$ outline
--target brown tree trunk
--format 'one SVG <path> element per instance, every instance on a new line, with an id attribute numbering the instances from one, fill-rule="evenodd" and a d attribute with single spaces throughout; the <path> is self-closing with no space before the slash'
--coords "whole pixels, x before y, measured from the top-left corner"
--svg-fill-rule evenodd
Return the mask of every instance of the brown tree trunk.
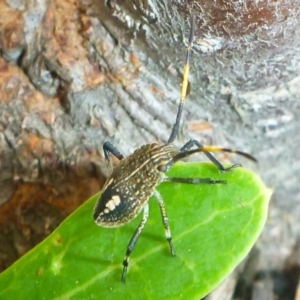
<path id="1" fill-rule="evenodd" d="M 178 103 L 185 47 L 188 35 L 190 14 L 197 14 L 196 36 L 193 47 L 190 82 L 191 89 L 186 102 L 182 130 L 176 144 L 180 146 L 191 138 L 249 152 L 259 159 L 259 167 L 235 157 L 231 159 L 259 172 L 271 187 L 276 188 L 270 212 L 270 220 L 261 238 L 261 256 L 263 260 L 258 270 L 284 269 L 300 232 L 299 224 L 300 176 L 299 132 L 300 128 L 299 75 L 300 63 L 299 12 L 298 1 L 221 1 L 171 1 L 103 0 L 18 2 L 0 0 L 0 32 L 1 36 L 0 81 L 0 205 L 0 268 L 5 268 L 56 227 L 59 222 L 79 204 L 100 189 L 106 174 L 106 164 L 103 158 L 102 144 L 109 139 L 125 156 L 144 143 L 159 141 L 166 142 L 174 122 Z M 230 159 L 222 155 L 220 159 Z"/>

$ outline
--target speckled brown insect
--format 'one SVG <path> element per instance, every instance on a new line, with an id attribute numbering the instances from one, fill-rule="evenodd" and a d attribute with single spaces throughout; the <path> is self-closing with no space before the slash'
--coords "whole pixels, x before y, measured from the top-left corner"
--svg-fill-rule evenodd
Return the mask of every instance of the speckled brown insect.
<path id="1" fill-rule="evenodd" d="M 130 255 L 134 248 L 148 218 L 149 209 L 148 202 L 150 196 L 154 195 L 158 201 L 165 230 L 165 235 L 170 247 L 171 254 L 175 256 L 169 224 L 163 200 L 156 188 L 161 182 L 165 181 L 189 184 L 195 184 L 206 183 L 208 184 L 227 183 L 223 180 L 215 180 L 208 178 L 170 178 L 164 174 L 173 166 L 175 162 L 194 153 L 203 152 L 218 168 L 222 172 L 229 171 L 240 165 L 236 164 L 228 168 L 223 167 L 222 164 L 209 152 L 217 152 L 221 151 L 226 152 L 237 153 L 255 161 L 253 157 L 247 153 L 215 146 L 204 146 L 195 140 L 191 140 L 179 149 L 173 143 L 178 133 L 184 102 L 187 90 L 191 48 L 194 34 L 195 22 L 195 17 L 192 16 L 191 25 L 182 85 L 180 102 L 175 123 L 168 141 L 165 145 L 156 143 L 144 145 L 125 158 L 110 142 L 105 142 L 103 146 L 105 157 L 109 161 L 111 153 L 120 160 L 119 164 L 115 167 L 106 182 L 94 209 L 94 217 L 95 221 L 99 226 L 106 227 L 116 227 L 124 225 L 132 220 L 143 210 L 143 217 L 138 227 L 134 233 L 128 245 L 123 263 L 122 281 L 125 281 Z"/>

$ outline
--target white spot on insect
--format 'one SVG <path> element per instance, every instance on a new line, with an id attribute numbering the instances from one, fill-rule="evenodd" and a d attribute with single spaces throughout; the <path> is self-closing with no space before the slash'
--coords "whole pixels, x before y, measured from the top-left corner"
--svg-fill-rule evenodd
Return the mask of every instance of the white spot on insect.
<path id="1" fill-rule="evenodd" d="M 105 214 L 109 213 L 110 210 L 107 208 L 105 208 L 104 211 Z"/>
<path id="2" fill-rule="evenodd" d="M 106 204 L 106 208 L 110 211 L 114 210 L 115 209 L 115 205 L 113 200 L 109 200 Z"/>
<path id="3" fill-rule="evenodd" d="M 114 202 L 115 206 L 118 206 L 120 204 L 121 200 L 119 196 L 118 195 L 114 195 L 112 198 L 112 199 Z"/>
<path id="4" fill-rule="evenodd" d="M 106 209 L 110 210 L 108 211 L 112 211 L 116 208 L 115 207 L 119 205 L 121 201 L 120 197 L 117 195 L 112 196 L 112 199 L 109 200 L 106 204 Z"/>

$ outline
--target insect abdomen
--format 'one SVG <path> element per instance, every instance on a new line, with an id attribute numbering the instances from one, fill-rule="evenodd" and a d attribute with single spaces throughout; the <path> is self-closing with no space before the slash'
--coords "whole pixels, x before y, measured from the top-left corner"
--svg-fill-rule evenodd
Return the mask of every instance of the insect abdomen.
<path id="1" fill-rule="evenodd" d="M 138 203 L 135 199 L 131 199 L 127 197 L 125 199 L 124 194 L 118 193 L 112 186 L 108 186 L 103 192 L 100 197 L 95 207 L 94 212 L 94 218 L 97 224 L 104 227 L 115 227 L 120 226 L 130 221 L 133 217 L 131 216 L 136 209 Z"/>
<path id="2" fill-rule="evenodd" d="M 160 152 L 160 148 L 165 146 L 160 146 L 156 144 L 150 144 L 141 147 L 132 154 L 125 158 L 114 168 L 113 172 L 106 182 L 102 193 L 94 209 L 94 218 L 97 224 L 104 227 L 115 227 L 120 226 L 130 221 L 137 216 L 153 193 L 155 188 L 161 181 L 164 175 L 158 168 L 162 160 L 167 162 L 172 154 L 168 150 Z"/>

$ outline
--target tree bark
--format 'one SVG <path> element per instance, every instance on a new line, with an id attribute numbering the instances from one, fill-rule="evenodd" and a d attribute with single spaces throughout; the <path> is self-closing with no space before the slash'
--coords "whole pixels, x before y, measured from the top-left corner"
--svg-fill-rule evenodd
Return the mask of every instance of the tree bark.
<path id="1" fill-rule="evenodd" d="M 180 135 L 175 144 L 179 146 L 191 138 L 252 153 L 260 161 L 258 166 L 237 157 L 219 156 L 222 160 L 238 162 L 260 173 L 268 185 L 275 189 L 269 220 L 260 242 L 261 264 L 259 269 L 283 269 L 300 232 L 298 205 L 300 198 L 300 155 L 298 150 L 300 125 L 298 121 L 300 115 L 299 92 L 300 46 L 298 2 L 293 0 L 273 1 L 175 1 L 61 0 L 41 1 L 33 3 L 0 0 L 0 23 L 1 45 L 0 72 L 0 190 L 1 239 L 0 258 L 3 269 L 54 228 L 61 219 L 89 196 L 99 190 L 107 173 L 102 151 L 102 144 L 108 139 L 126 156 L 142 144 L 167 141 L 174 123 L 179 100 L 182 71 L 191 13 L 196 15 L 196 30 L 191 63 L 190 92 L 186 101 Z M 29 216 L 35 215 L 40 214 L 36 223 Z M 53 221 L 49 223 L 49 209 Z M 11 240 L 10 234 L 19 237 Z M 14 253 L 11 258 L 7 253 Z"/>

